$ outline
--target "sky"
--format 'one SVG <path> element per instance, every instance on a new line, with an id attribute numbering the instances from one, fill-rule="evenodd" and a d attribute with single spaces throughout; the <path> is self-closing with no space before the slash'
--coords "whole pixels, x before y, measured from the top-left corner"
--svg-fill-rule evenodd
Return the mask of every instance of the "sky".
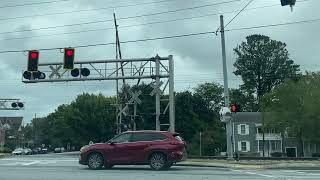
<path id="1" fill-rule="evenodd" d="M 34 29 L 95 21 L 101 21 L 113 18 L 115 12 L 118 19 L 120 40 L 124 41 L 203 32 L 214 31 L 219 27 L 219 14 L 223 14 L 226 24 L 236 15 L 235 11 L 243 8 L 250 0 L 93 0 L 1 0 L 0 5 L 0 51 L 13 50 L 26 50 L 57 47 L 62 48 L 83 45 L 115 42 L 114 25 L 112 21 L 91 24 L 17 32 L 11 32 Z M 195 36 L 133 43 L 121 44 L 121 50 L 124 58 L 149 58 L 157 55 L 164 56 L 173 55 L 175 66 L 175 91 L 193 90 L 198 84 L 206 82 L 215 82 L 223 85 L 223 78 L 220 35 L 209 34 Z M 26 70 L 27 62 L 26 53 L 0 53 L 0 81 L 2 98 L 18 98 L 25 103 L 25 109 L 18 111 L 0 111 L 0 116 L 23 116 L 26 124 L 35 116 L 42 117 L 54 111 L 60 104 L 67 104 L 73 101 L 77 95 L 85 92 L 94 93 L 101 93 L 107 96 L 112 96 L 116 94 L 115 81 L 45 83 L 27 84 L 22 83 L 22 72 Z M 233 74 L 234 69 L 233 64 L 236 59 L 233 49 L 243 41 L 245 41 L 245 37 L 252 34 L 262 34 L 286 43 L 291 58 L 295 63 L 300 65 L 302 71 L 318 71 L 320 66 L 318 59 L 320 46 L 320 37 L 318 33 L 320 29 L 320 21 L 313 22 L 253 29 L 226 31 L 226 39 L 227 63 L 229 82 L 229 87 L 236 88 L 242 83 L 240 78 Z M 228 25 L 227 30 L 249 27 L 315 19 L 320 18 L 319 8 L 320 0 L 298 0 L 291 13 L 290 7 L 282 7 L 279 0 L 255 0 Z M 115 45 L 82 48 L 76 49 L 76 61 L 103 59 L 115 59 Z M 40 62 L 63 62 L 63 54 L 58 50 L 40 51 Z M 182 9 L 203 6 L 204 7 L 131 19 L 120 19 L 126 17 Z M 158 21 L 168 21 L 182 18 L 186 20 L 154 24 L 149 24 Z M 72 32 L 89 30 L 89 32 L 75 33 Z M 188 18 L 202 16 L 201 18 L 188 19 Z M 124 26 L 139 25 L 131 27 Z"/>

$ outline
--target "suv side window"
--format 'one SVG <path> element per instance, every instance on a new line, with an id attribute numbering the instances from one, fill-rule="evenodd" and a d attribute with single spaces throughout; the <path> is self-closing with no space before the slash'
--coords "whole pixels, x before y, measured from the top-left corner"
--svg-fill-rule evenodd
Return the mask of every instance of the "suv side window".
<path id="1" fill-rule="evenodd" d="M 131 142 L 147 141 L 163 140 L 167 137 L 162 134 L 158 133 L 135 133 L 131 135 L 133 136 L 132 137 Z"/>
<path id="2" fill-rule="evenodd" d="M 116 137 L 112 139 L 112 142 L 117 143 L 125 143 L 130 141 L 131 134 L 130 134 L 126 133 L 128 134 L 123 134 Z"/>

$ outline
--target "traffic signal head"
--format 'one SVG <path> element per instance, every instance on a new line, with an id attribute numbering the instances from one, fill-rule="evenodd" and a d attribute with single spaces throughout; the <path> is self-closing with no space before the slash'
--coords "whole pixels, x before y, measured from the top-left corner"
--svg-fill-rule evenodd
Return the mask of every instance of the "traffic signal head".
<path id="1" fill-rule="evenodd" d="M 64 69 L 74 69 L 74 58 L 75 52 L 74 48 L 65 48 L 64 51 Z"/>
<path id="2" fill-rule="evenodd" d="M 288 5 L 292 6 L 295 5 L 296 0 L 281 0 L 281 5 L 284 6 Z"/>
<path id="3" fill-rule="evenodd" d="M 31 51 L 29 51 L 28 58 L 28 64 L 27 71 L 31 72 L 35 72 L 38 71 L 39 55 L 39 51 L 33 50 Z"/>
<path id="4" fill-rule="evenodd" d="M 235 103 L 231 105 L 231 111 L 232 113 L 241 112 L 241 106 L 237 104 L 236 105 Z"/>
<path id="5" fill-rule="evenodd" d="M 231 107 L 231 112 L 233 112 L 233 113 L 237 112 L 237 109 L 236 104 L 232 104 Z"/>

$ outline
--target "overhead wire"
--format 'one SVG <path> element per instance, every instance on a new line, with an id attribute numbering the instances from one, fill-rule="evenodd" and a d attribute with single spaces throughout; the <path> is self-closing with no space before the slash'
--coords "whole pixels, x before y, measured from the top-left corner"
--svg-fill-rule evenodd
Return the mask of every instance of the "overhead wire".
<path id="1" fill-rule="evenodd" d="M 81 12 L 96 11 L 101 10 L 112 9 L 128 7 L 145 5 L 158 3 L 167 2 L 171 2 L 174 0 L 162 0 L 160 1 L 156 1 L 140 3 L 123 5 L 113 6 L 99 8 L 80 10 L 68 11 L 64 12 L 48 13 L 32 15 L 23 16 L 11 17 L 4 18 L 0 18 L 0 21 L 10 20 L 17 19 L 30 18 L 37 17 L 42 16 L 40 17 L 46 16 L 57 15 L 74 13 Z M 213 6 L 223 4 L 231 3 L 239 1 L 242 1 L 240 0 L 228 0 L 230 1 L 226 1 L 213 3 L 202 5 L 197 6 L 189 8 L 186 8 L 174 10 L 165 11 L 157 13 L 152 13 L 147 15 L 147 16 L 151 15 L 155 15 L 167 13 L 174 12 L 182 11 L 192 9 L 196 9 L 200 8 Z M 129 19 L 134 17 L 126 17 L 128 18 L 123 18 L 125 19 Z M 142 17 L 146 15 L 141 15 L 138 17 Z"/>
<path id="2" fill-rule="evenodd" d="M 36 5 L 46 4 L 55 3 L 62 2 L 71 1 L 69 0 L 56 0 L 54 1 L 48 1 L 40 2 L 28 3 L 20 4 L 6 5 L 0 6 L 0 9 L 6 8 L 19 7 L 27 6 Z"/>
<path id="3" fill-rule="evenodd" d="M 165 23 L 174 22 L 193 19 L 208 17 L 222 14 L 233 13 L 241 11 L 242 10 L 235 10 L 231 11 L 228 11 L 219 13 L 215 13 L 207 14 L 196 16 L 181 18 L 174 19 L 170 20 L 159 21 L 132 25 L 119 26 L 119 28 L 124 28 L 142 26 L 148 25 Z M 110 22 L 114 20 L 112 19 L 108 19 L 104 20 L 92 21 L 87 22 L 70 24 L 61 25 L 53 26 L 41 27 L 37 28 L 20 30 L 0 32 L 0 34 L 6 34 L 22 32 L 35 31 L 41 30 L 56 29 L 54 28 L 68 27 L 84 25 L 101 23 L 106 22 Z M 51 36 L 69 34 L 74 34 L 87 32 L 98 31 L 114 29 L 115 28 L 100 28 L 102 29 L 90 30 L 85 30 L 72 32 L 64 33 L 57 33 L 50 35 L 42 35 L 25 37 L 11 38 L 1 39 L 4 40 L 8 40 L 23 39 L 46 36 Z M 261 6 L 253 8 L 245 9 L 246 11 L 276 6 L 278 6 L 278 4 L 272 4 L 274 5 Z M 137 15 L 139 16 L 135 16 L 119 18 L 117 20 L 126 19 L 141 17 L 141 15 Z M 308 0 L 303 0 L 299 2 L 310 1 Z M 151 15 L 153 14 L 148 14 Z"/>
<path id="4" fill-rule="evenodd" d="M 249 6 L 254 0 L 250 0 L 236 15 L 225 25 L 224 24 L 224 28 L 226 28 L 239 14 L 245 10 L 245 8 Z M 216 31 L 216 35 L 217 33 L 221 28 L 220 26 L 219 26 Z"/>

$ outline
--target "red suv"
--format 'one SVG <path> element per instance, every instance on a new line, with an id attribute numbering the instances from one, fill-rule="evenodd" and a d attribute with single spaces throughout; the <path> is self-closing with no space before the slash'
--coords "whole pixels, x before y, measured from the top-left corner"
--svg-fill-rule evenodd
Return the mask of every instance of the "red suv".
<path id="1" fill-rule="evenodd" d="M 91 169 L 100 169 L 104 166 L 106 168 L 110 168 L 116 165 L 145 165 L 149 164 L 152 169 L 159 170 L 169 168 L 175 163 L 183 160 L 186 158 L 185 143 L 181 137 L 177 134 L 164 131 L 128 131 L 114 137 L 106 143 L 100 143 L 88 145 L 82 148 L 80 156 L 79 163 L 83 165 L 87 165 Z"/>

